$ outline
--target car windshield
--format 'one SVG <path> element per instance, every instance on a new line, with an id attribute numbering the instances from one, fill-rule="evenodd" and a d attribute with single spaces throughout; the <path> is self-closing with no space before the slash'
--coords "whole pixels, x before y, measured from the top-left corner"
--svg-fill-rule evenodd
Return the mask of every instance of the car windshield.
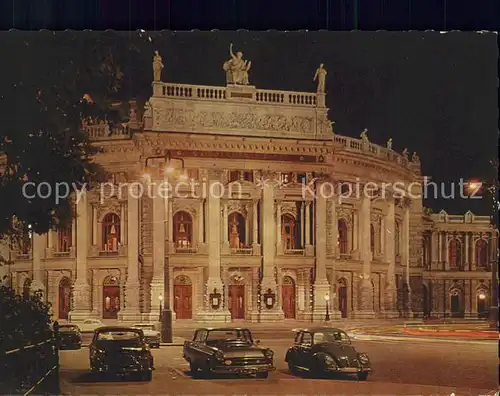
<path id="1" fill-rule="evenodd" d="M 319 332 L 315 332 L 313 338 L 315 344 L 327 342 L 339 342 L 350 343 L 350 340 L 346 333 L 342 331 L 327 330 Z"/>
<path id="2" fill-rule="evenodd" d="M 233 342 L 252 343 L 252 338 L 251 334 L 249 330 L 228 329 L 226 330 L 213 330 L 209 331 L 206 339 L 207 343 L 214 343 L 222 341 L 227 342 Z"/>
<path id="3" fill-rule="evenodd" d="M 123 344 L 129 346 L 140 346 L 142 342 L 141 335 L 138 331 L 128 330 L 119 331 L 121 330 L 116 330 L 114 331 L 105 331 L 97 333 L 96 341 L 101 344 L 112 344 L 116 343 Z"/>
<path id="4" fill-rule="evenodd" d="M 63 325 L 65 326 L 60 326 L 59 331 L 62 332 L 78 332 L 79 330 L 78 326 L 74 325 L 73 326 L 69 325 Z"/>

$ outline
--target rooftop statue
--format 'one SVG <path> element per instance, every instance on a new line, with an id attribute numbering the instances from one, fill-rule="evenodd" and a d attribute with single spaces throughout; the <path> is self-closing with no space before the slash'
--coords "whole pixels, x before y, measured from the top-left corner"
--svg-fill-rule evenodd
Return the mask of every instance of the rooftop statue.
<path id="1" fill-rule="evenodd" d="M 367 133 L 368 131 L 369 130 L 365 128 L 361 133 L 360 136 L 363 142 L 367 143 L 369 142 Z"/>
<path id="2" fill-rule="evenodd" d="M 322 62 L 319 67 L 316 71 L 313 81 L 318 81 L 317 89 L 317 93 L 325 93 L 325 85 L 327 72 L 324 68 L 324 64 Z"/>
<path id="3" fill-rule="evenodd" d="M 392 150 L 392 138 L 390 138 L 387 142 L 387 149 Z"/>
<path id="4" fill-rule="evenodd" d="M 162 58 L 157 50 L 154 51 L 153 64 L 153 72 L 154 76 L 153 81 L 156 82 L 160 82 L 161 80 L 161 73 L 164 67 L 163 63 L 162 62 Z"/>
<path id="5" fill-rule="evenodd" d="M 412 155 L 412 162 L 419 162 L 419 157 L 415 151 Z"/>
<path id="6" fill-rule="evenodd" d="M 249 85 L 249 80 L 248 73 L 250 69 L 251 65 L 251 61 L 243 60 L 243 52 L 237 52 L 236 55 L 233 52 L 233 46 L 231 42 L 230 47 L 230 53 L 231 59 L 225 62 L 222 69 L 226 72 L 226 81 L 228 84 Z"/>
<path id="7" fill-rule="evenodd" d="M 408 152 L 407 148 L 405 148 L 402 153 L 403 157 L 405 157 L 405 159 L 408 159 Z"/>

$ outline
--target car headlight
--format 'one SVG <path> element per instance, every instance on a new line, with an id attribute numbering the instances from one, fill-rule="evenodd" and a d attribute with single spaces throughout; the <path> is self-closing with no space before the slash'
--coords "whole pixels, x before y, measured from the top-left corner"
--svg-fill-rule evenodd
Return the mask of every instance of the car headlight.
<path id="1" fill-rule="evenodd" d="M 215 355 L 216 359 L 222 361 L 224 360 L 224 353 L 221 351 L 217 351 Z"/>
<path id="2" fill-rule="evenodd" d="M 367 354 L 366 353 L 362 353 L 358 355 L 358 357 L 360 361 L 360 362 L 364 364 L 369 363 L 369 358 Z"/>
<path id="3" fill-rule="evenodd" d="M 333 356 L 328 355 L 324 355 L 324 362 L 327 366 L 334 367 L 336 366 L 336 362 L 335 361 L 332 357 Z"/>
<path id="4" fill-rule="evenodd" d="M 270 349 L 266 349 L 264 352 L 264 356 L 268 359 L 273 359 L 274 355 L 274 352 Z"/>

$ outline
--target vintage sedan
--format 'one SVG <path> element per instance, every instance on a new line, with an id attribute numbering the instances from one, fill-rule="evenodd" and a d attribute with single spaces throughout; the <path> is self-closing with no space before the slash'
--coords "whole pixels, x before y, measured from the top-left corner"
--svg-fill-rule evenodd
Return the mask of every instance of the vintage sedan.
<path id="1" fill-rule="evenodd" d="M 161 336 L 159 331 L 155 330 L 155 326 L 154 324 L 144 323 L 140 323 L 138 324 L 134 324 L 133 327 L 136 328 L 142 329 L 146 340 L 146 341 L 151 348 L 159 348 L 160 346 L 160 342 Z"/>
<path id="2" fill-rule="evenodd" d="M 68 325 L 63 325 L 59 326 L 58 331 L 58 347 L 61 349 L 80 349 L 82 344 L 82 338 L 79 327 L 76 325 L 66 324 Z"/>
<path id="3" fill-rule="evenodd" d="M 366 353 L 360 353 L 354 348 L 348 335 L 343 330 L 332 328 L 314 328 L 310 329 L 303 329 L 297 331 L 294 345 L 287 350 L 285 360 L 288 364 L 290 372 L 305 371 L 315 374 L 323 375 L 328 374 L 351 374 L 356 375 L 359 380 L 365 381 L 372 370 L 370 360 Z"/>
<path id="4" fill-rule="evenodd" d="M 113 374 L 139 374 L 143 380 L 151 381 L 154 368 L 154 363 L 152 354 L 147 344 L 142 330 L 131 327 L 106 326 L 95 330 L 93 338 L 89 348 L 90 365 L 92 373 Z"/>
<path id="5" fill-rule="evenodd" d="M 192 376 L 199 377 L 209 374 L 247 374 L 254 375 L 260 378 L 267 378 L 269 372 L 274 370 L 273 359 L 274 355 L 273 351 L 267 348 L 262 348 L 257 345 L 259 341 L 254 342 L 252 335 L 250 330 L 245 328 L 203 328 L 195 331 L 192 341 L 186 341 L 184 345 L 183 354 L 184 358 L 190 365 Z"/>
<path id="6" fill-rule="evenodd" d="M 77 324 L 79 327 L 81 332 L 94 332 L 96 329 L 105 325 L 103 322 L 98 319 L 95 319 L 89 318 Z"/>

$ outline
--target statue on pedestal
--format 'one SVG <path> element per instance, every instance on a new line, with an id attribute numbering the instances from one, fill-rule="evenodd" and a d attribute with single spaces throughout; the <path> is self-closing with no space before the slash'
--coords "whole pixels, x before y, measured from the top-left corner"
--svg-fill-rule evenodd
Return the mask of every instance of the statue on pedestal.
<path id="1" fill-rule="evenodd" d="M 387 149 L 392 150 L 392 138 L 390 138 L 387 142 Z"/>
<path id="2" fill-rule="evenodd" d="M 325 93 L 326 78 L 327 72 L 325 68 L 324 70 L 324 65 L 322 62 L 319 67 L 316 71 L 315 75 L 313 79 L 313 82 L 317 80 L 318 82 L 317 89 L 317 93 Z"/>
<path id="3" fill-rule="evenodd" d="M 402 153 L 403 156 L 407 161 L 408 157 L 408 152 L 407 148 L 405 148 Z"/>
<path id="4" fill-rule="evenodd" d="M 412 155 L 412 159 L 411 157 L 412 162 L 419 162 L 419 157 L 415 151 Z"/>
<path id="5" fill-rule="evenodd" d="M 160 82 L 161 80 L 161 73 L 164 67 L 163 63 L 162 62 L 162 58 L 157 50 L 154 51 L 153 64 L 153 72 L 154 76 L 153 81 L 156 82 Z"/>
<path id="6" fill-rule="evenodd" d="M 237 228 L 238 224 L 236 217 L 233 217 L 231 225 L 230 242 L 230 248 L 240 248 L 240 244 L 239 233 Z"/>
<path id="7" fill-rule="evenodd" d="M 368 143 L 369 142 L 367 133 L 368 131 L 369 130 L 365 128 L 361 133 L 360 136 L 362 140 L 364 143 Z"/>
<path id="8" fill-rule="evenodd" d="M 243 60 L 243 52 L 237 52 L 235 56 L 232 49 L 233 47 L 232 42 L 230 45 L 230 53 L 231 59 L 225 62 L 222 69 L 226 72 L 226 81 L 228 84 L 247 85 L 249 84 L 249 80 L 248 73 L 250 69 L 251 65 L 251 61 Z"/>

